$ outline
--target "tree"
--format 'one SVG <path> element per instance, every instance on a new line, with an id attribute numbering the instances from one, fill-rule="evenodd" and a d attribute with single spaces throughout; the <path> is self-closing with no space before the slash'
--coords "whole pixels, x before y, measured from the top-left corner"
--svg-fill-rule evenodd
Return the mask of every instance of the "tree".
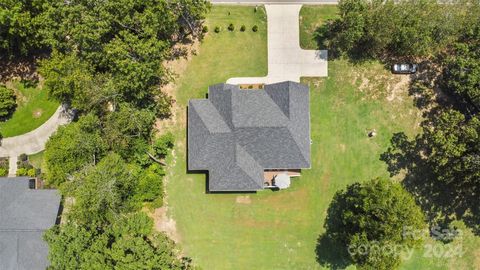
<path id="1" fill-rule="evenodd" d="M 400 264 L 400 254 L 386 251 L 385 247 L 411 248 L 420 243 L 421 239 L 417 239 L 407 232 L 425 229 L 424 216 L 411 195 L 403 189 L 400 185 L 389 180 L 375 179 L 364 183 L 357 183 L 350 185 L 345 189 L 336 193 L 328 209 L 326 221 L 324 226 L 326 230 L 325 236 L 338 246 L 347 248 L 349 252 L 349 260 L 354 263 L 362 269 L 394 269 Z"/>
<path id="2" fill-rule="evenodd" d="M 152 232 L 153 224 L 150 218 L 143 213 L 136 213 L 122 216 L 113 224 L 100 230 L 93 230 L 88 226 L 80 226 L 71 221 L 61 226 L 56 226 L 46 232 L 44 237 L 49 245 L 49 257 L 51 269 L 168 269 L 191 269 L 182 261 L 177 259 L 177 255 L 174 251 L 174 243 L 164 235 Z"/>
<path id="3" fill-rule="evenodd" d="M 411 140 L 403 133 L 395 134 L 391 140 L 392 145 L 380 158 L 386 162 L 392 175 L 398 174 L 403 170 L 407 171 L 404 183 L 407 189 L 417 197 L 429 220 L 433 224 L 448 224 L 454 219 L 463 219 L 466 224 L 473 228 L 475 233 L 479 234 L 480 209 L 478 202 L 478 195 L 480 191 L 480 119 L 476 116 L 468 119 L 461 113 L 452 109 L 440 109 L 435 112 L 422 123 L 422 132 L 415 139 Z"/>
<path id="4" fill-rule="evenodd" d="M 455 97 L 460 102 L 458 108 L 462 110 L 466 109 L 475 114 L 480 112 L 480 18 L 475 25 L 474 23 L 469 30 L 465 32 L 464 36 L 453 47 L 453 51 L 449 53 L 443 73 L 443 81 L 445 85 L 445 89 Z"/>
<path id="5" fill-rule="evenodd" d="M 145 154 L 144 150 L 145 142 L 149 140 L 155 119 L 154 113 L 148 110 L 144 109 L 139 110 L 135 108 L 127 103 L 123 103 L 119 105 L 118 110 L 108 114 L 104 120 L 103 132 L 110 149 L 118 153 L 127 160 L 131 159 L 134 153 L 141 151 Z"/>
<path id="6" fill-rule="evenodd" d="M 127 212 L 132 207 L 132 203 L 131 199 L 134 193 L 137 183 L 138 176 L 133 169 L 126 164 L 121 157 L 116 154 L 110 153 L 95 166 L 91 165 L 76 173 L 71 181 L 64 188 L 66 195 L 75 198 L 75 202 L 70 213 L 72 219 L 78 224 L 101 227 L 113 222 L 114 220 L 119 218 L 122 212 Z"/>
<path id="7" fill-rule="evenodd" d="M 46 1 L 40 0 L 24 0 L 20 1 L 10 0 L 0 0 L 0 58 L 1 60 L 5 54 L 9 59 L 15 56 L 26 56 L 34 50 L 39 49 L 43 47 L 42 41 L 42 37 L 39 33 L 42 21 L 37 18 L 43 11 L 43 6 Z"/>
<path id="8" fill-rule="evenodd" d="M 427 57 L 444 49 L 452 42 L 456 40 L 466 25 L 468 25 L 475 16 L 471 6 L 479 6 L 475 1 L 456 1 L 446 6 L 441 4 L 434 0 L 410 1 L 412 0 L 392 1 L 343 0 L 339 2 L 340 18 L 327 25 L 327 31 L 320 29 L 318 31 L 326 41 L 326 45 L 339 54 L 345 53 L 355 58 L 376 58 L 385 59 L 385 57 Z"/>
<path id="9" fill-rule="evenodd" d="M 39 73 L 45 78 L 45 86 L 50 96 L 61 102 L 74 107 L 75 108 L 83 108 L 85 101 L 89 98 L 88 91 L 92 86 L 93 75 L 92 74 L 92 70 L 87 63 L 81 61 L 76 54 L 72 53 L 67 55 L 54 51 L 49 59 L 42 60 L 40 63 Z"/>
<path id="10" fill-rule="evenodd" d="M 8 117 L 12 115 L 15 110 L 16 106 L 16 97 L 14 91 L 5 87 L 1 85 L 0 86 L 0 121 L 5 121 Z"/>
<path id="11" fill-rule="evenodd" d="M 146 0 L 97 1 L 93 0 L 82 1 L 74 0 L 65 5 L 63 1 L 54 1 L 45 12 L 45 30 L 44 35 L 52 48 L 66 55 L 75 54 L 86 66 L 91 67 L 94 74 L 101 73 L 111 75 L 113 87 L 119 94 L 117 98 L 119 102 L 127 102 L 138 107 L 145 108 L 151 106 L 158 91 L 158 85 L 169 81 L 171 77 L 160 63 L 169 58 L 176 36 L 181 36 L 181 24 L 194 25 L 201 24 L 201 20 L 209 7 L 208 2 L 201 0 Z"/>
<path id="12" fill-rule="evenodd" d="M 46 165 L 45 170 L 45 176 L 48 183 L 54 186 L 58 186 L 72 177 L 73 173 L 79 170 L 88 164 L 96 164 L 105 153 L 107 146 L 102 138 L 99 119 L 93 115 L 87 115 L 80 118 L 77 123 L 73 123 L 67 126 L 61 127 L 53 134 L 47 142 L 44 156 Z"/>

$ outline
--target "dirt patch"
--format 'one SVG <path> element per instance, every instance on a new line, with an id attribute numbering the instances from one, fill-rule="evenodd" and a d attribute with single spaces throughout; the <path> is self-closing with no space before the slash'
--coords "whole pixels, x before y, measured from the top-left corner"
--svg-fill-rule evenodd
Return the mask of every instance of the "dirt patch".
<path id="1" fill-rule="evenodd" d="M 41 109 L 35 109 L 32 114 L 33 118 L 35 118 L 36 119 L 41 117 L 43 113 L 43 110 Z"/>
<path id="2" fill-rule="evenodd" d="M 408 86 L 410 82 L 410 76 L 400 75 L 398 75 L 399 79 L 397 82 L 389 85 L 389 96 L 388 94 L 387 99 L 390 103 L 391 102 L 397 99 L 401 101 L 402 100 L 401 96 L 399 96 L 400 93 L 405 90 L 406 91 Z"/>
<path id="3" fill-rule="evenodd" d="M 177 50 L 185 51 L 186 52 L 184 56 L 180 58 L 166 62 L 163 66 L 172 73 L 172 82 L 162 86 L 161 91 L 176 100 L 177 81 L 179 74 L 184 73 L 188 65 L 188 63 L 194 55 L 196 55 L 199 50 L 200 46 L 200 41 L 196 41 L 191 44 L 184 44 L 176 45 Z M 155 125 L 157 130 L 161 131 L 168 130 L 173 127 L 177 126 L 178 123 L 186 123 L 186 118 L 184 110 L 184 107 L 179 105 L 178 103 L 174 102 L 171 108 L 172 117 L 165 119 L 158 119 Z"/>
<path id="4" fill-rule="evenodd" d="M 480 249 L 476 249 L 474 252 L 474 264 L 473 262 L 474 269 L 480 269 Z"/>
<path id="5" fill-rule="evenodd" d="M 248 196 L 237 196 L 236 199 L 236 203 L 241 204 L 251 204 L 251 201 L 250 196 L 246 195 Z"/>
<path id="6" fill-rule="evenodd" d="M 168 237 L 174 241 L 174 242 L 179 243 L 181 239 L 179 234 L 177 231 L 176 224 L 175 220 L 172 219 L 167 216 L 167 207 L 163 207 L 155 209 L 153 213 L 151 212 L 147 212 L 150 217 L 154 220 L 154 227 L 157 231 L 164 232 Z"/>
<path id="7" fill-rule="evenodd" d="M 346 145 L 344 144 L 339 144 L 339 147 L 342 153 L 345 152 L 346 148 Z"/>

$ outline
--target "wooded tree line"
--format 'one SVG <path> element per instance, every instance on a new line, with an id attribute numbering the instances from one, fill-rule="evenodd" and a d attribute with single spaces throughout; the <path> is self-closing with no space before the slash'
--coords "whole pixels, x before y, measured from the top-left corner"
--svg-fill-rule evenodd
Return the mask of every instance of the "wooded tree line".
<path id="1" fill-rule="evenodd" d="M 440 1 L 432 0 L 403 0 L 399 1 L 387 0 L 341 0 L 338 6 L 340 15 L 338 19 L 331 21 L 325 26 L 318 29 L 317 34 L 334 55 L 340 55 L 345 54 L 352 58 L 361 59 L 384 59 L 401 58 L 414 59 L 418 57 L 427 57 L 443 51 L 453 42 L 466 32 L 471 31 L 480 11 L 480 4 L 474 0 L 463 0 L 449 1 L 449 4 L 440 4 Z"/>
<path id="2" fill-rule="evenodd" d="M 155 207 L 161 206 L 163 193 L 162 180 L 164 174 L 163 161 L 174 141 L 172 134 L 157 135 L 153 129 L 156 118 L 169 117 L 172 99 L 160 91 L 161 86 L 171 81 L 172 75 L 161 63 L 175 57 L 172 46 L 195 36 L 210 6 L 206 0 L 119 0 L 112 1 L 80 0 L 0 0 L 0 60 L 6 61 L 38 54 L 47 55 L 39 63 L 38 71 L 44 80 L 44 88 L 50 96 L 77 112 L 75 121 L 59 129 L 47 142 L 44 157 L 44 178 L 49 186 L 59 188 L 64 198 L 66 211 L 62 218 L 62 224 L 48 231 L 45 237 L 50 247 L 49 258 L 53 269 L 190 269 L 189 261 L 177 257 L 173 243 L 162 234 L 154 233 L 151 219 L 140 211 L 146 203 Z"/>
<path id="3" fill-rule="evenodd" d="M 317 30 L 318 37 L 336 57 L 344 57 L 353 61 L 378 60 L 386 64 L 399 61 L 422 62 L 419 73 L 414 77 L 410 91 L 415 94 L 416 103 L 424 112 L 425 120 L 421 123 L 422 131 L 413 138 L 409 138 L 402 132 L 392 135 L 391 146 L 380 157 L 385 161 L 392 176 L 406 171 L 405 177 L 401 183 L 403 187 L 390 181 L 378 180 L 348 186 L 346 190 L 337 192 L 329 208 L 325 226 L 326 232 L 319 239 L 317 249 L 318 261 L 323 265 L 343 268 L 353 263 L 361 269 L 394 269 L 400 265 L 399 253 L 381 252 L 377 249 L 354 253 L 345 249 L 353 245 L 367 247 L 397 244 L 404 248 L 414 247 L 421 239 L 402 238 L 401 226 L 405 226 L 421 231 L 424 219 L 431 225 L 455 231 L 452 221 L 461 219 L 476 235 L 480 232 L 480 114 L 480 1 L 450 1 L 445 5 L 433 0 L 375 1 L 361 0 L 343 0 L 339 2 L 340 17 Z M 423 213 L 419 212 L 417 204 L 421 207 Z M 441 241 L 452 241 L 448 238 Z"/>

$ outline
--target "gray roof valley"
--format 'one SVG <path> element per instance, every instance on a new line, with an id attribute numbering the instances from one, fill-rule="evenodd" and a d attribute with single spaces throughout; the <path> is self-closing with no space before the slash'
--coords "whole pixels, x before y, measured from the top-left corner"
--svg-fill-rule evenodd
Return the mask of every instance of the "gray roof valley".
<path id="1" fill-rule="evenodd" d="M 263 90 L 242 90 L 236 85 L 220 84 L 209 86 L 208 99 L 198 99 L 190 100 L 188 110 L 188 170 L 209 171 L 209 191 L 254 191 L 263 188 L 264 184 L 263 173 L 265 169 L 297 169 L 310 167 L 310 129 L 309 90 L 307 86 L 293 82 L 283 82 L 275 84 L 265 85 Z"/>

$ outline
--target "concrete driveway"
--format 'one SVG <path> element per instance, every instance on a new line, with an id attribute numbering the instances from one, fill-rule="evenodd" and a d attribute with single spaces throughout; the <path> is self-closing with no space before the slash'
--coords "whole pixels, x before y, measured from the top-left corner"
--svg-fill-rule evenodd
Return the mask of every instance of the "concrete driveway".
<path id="1" fill-rule="evenodd" d="M 324 77 L 328 75 L 327 50 L 304 50 L 300 48 L 299 37 L 299 13 L 302 5 L 265 5 L 267 14 L 268 30 L 268 75 L 265 77 L 248 77 L 232 78 L 226 81 L 231 84 L 275 83 L 288 80 L 291 81 L 299 82 L 301 77 Z"/>
<path id="2" fill-rule="evenodd" d="M 52 116 L 46 122 L 36 129 L 28 133 L 13 137 L 4 138 L 0 147 L 0 157 L 9 157 L 9 176 L 15 176 L 17 165 L 17 158 L 20 154 L 24 153 L 29 155 L 37 153 L 45 149 L 45 144 L 49 138 L 58 128 L 61 125 L 67 124 L 72 119 L 72 115 L 66 111 L 61 105 Z"/>

